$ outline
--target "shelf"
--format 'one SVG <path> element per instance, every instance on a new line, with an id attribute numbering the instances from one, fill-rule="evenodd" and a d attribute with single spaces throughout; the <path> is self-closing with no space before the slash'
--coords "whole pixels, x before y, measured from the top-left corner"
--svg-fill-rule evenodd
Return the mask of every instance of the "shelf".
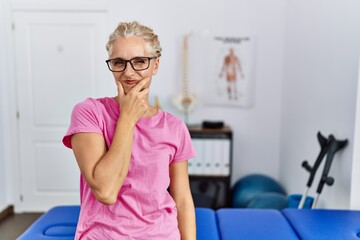
<path id="1" fill-rule="evenodd" d="M 230 207 L 230 193 L 232 158 L 232 132 L 231 128 L 227 126 L 218 129 L 204 128 L 200 125 L 188 125 L 189 132 L 193 141 L 194 146 L 197 153 L 196 157 L 189 162 L 189 171 L 190 185 L 196 207 L 209 207 L 215 209 L 222 207 Z"/>

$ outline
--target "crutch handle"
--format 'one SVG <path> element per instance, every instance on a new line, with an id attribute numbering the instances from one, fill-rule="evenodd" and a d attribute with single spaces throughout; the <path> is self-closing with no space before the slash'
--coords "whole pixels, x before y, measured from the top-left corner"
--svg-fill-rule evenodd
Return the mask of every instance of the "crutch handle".
<path id="1" fill-rule="evenodd" d="M 306 161 L 303 161 L 302 166 L 303 167 L 309 172 L 313 171 L 312 170 L 312 168 L 309 164 L 308 161 L 304 160 Z"/>

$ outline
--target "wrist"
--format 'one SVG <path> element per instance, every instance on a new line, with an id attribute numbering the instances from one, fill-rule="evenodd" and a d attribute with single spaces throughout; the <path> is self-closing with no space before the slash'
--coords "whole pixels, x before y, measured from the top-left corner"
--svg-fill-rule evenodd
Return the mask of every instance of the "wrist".
<path id="1" fill-rule="evenodd" d="M 120 123 L 132 128 L 133 127 L 136 125 L 137 121 L 126 114 L 120 114 L 119 118 L 118 119 L 118 124 Z"/>

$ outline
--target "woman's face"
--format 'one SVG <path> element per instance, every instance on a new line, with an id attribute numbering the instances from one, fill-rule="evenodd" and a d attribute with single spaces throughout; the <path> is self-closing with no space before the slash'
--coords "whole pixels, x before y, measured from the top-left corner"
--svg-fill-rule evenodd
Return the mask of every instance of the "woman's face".
<path id="1" fill-rule="evenodd" d="M 118 58 L 124 60 L 130 60 L 137 57 L 154 57 L 149 54 L 146 50 L 146 45 L 144 40 L 138 37 L 129 37 L 127 38 L 121 37 L 113 42 L 112 47 L 112 53 L 110 59 Z M 113 72 L 113 75 L 116 81 L 119 81 L 122 85 L 126 95 L 136 84 L 145 79 L 151 78 L 152 76 L 157 74 L 159 63 L 159 58 L 155 58 L 150 60 L 149 68 L 145 70 L 139 71 L 134 70 L 129 62 L 125 63 L 127 64 L 125 70 L 122 72 Z M 150 87 L 151 80 L 148 86 L 145 87 Z"/>

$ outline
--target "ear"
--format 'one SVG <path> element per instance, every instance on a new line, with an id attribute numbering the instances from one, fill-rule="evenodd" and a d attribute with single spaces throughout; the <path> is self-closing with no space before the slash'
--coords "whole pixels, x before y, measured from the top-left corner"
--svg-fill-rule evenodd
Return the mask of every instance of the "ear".
<path id="1" fill-rule="evenodd" d="M 156 75 L 157 74 L 160 62 L 160 58 L 156 58 L 155 60 L 154 58 L 154 65 L 152 75 Z"/>

